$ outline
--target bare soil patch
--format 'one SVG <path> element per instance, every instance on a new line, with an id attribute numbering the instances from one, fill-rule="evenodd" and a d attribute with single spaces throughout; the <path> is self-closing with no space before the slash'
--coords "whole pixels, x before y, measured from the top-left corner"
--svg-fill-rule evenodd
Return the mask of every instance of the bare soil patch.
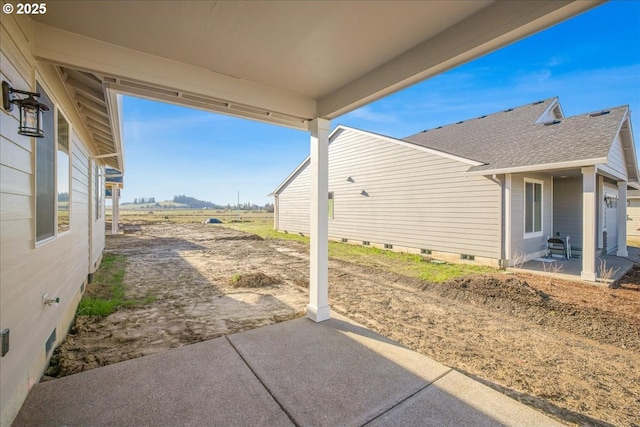
<path id="1" fill-rule="evenodd" d="M 531 275 L 480 274 L 436 285 L 371 266 L 363 266 L 348 262 L 330 260 L 330 302 L 333 309 L 374 330 L 481 381 L 568 424 L 640 426 L 640 271 L 631 272 L 613 289 Z M 60 376 L 300 316 L 306 308 L 309 264 L 307 246 L 296 242 L 266 239 L 219 226 L 169 223 L 135 225 L 123 236 L 108 236 L 107 250 L 127 256 L 125 283 L 128 298 L 142 298 L 151 294 L 157 299 L 139 308 L 124 308 L 104 318 L 79 317 L 67 341 L 56 351 L 49 374 Z"/>

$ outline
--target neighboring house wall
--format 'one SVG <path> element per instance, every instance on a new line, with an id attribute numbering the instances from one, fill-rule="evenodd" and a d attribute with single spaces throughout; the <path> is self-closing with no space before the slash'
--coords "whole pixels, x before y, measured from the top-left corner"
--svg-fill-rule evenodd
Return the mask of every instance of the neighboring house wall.
<path id="1" fill-rule="evenodd" d="M 557 232 L 562 239 L 569 235 L 571 246 L 575 248 L 582 248 L 582 218 L 583 204 L 582 197 L 583 191 L 582 176 L 559 178 L 554 179 L 553 186 L 553 235 L 557 237 Z"/>
<path id="2" fill-rule="evenodd" d="M 511 223 L 511 246 L 512 250 L 511 259 L 517 258 L 517 255 L 522 256 L 527 260 L 546 254 L 547 243 L 547 239 L 552 233 L 551 225 L 552 221 L 552 177 L 546 174 L 532 173 L 512 174 Z M 535 237 L 531 237 L 525 236 L 525 179 L 533 180 L 542 182 L 542 231 Z"/>
<path id="3" fill-rule="evenodd" d="M 310 190 L 311 186 L 310 175 L 310 167 L 306 166 L 297 173 L 289 183 L 284 191 L 278 195 L 278 206 L 277 213 L 278 217 L 277 222 L 278 230 L 292 232 L 300 232 L 309 233 L 310 209 Z M 328 173 L 331 173 L 331 165 Z"/>
<path id="4" fill-rule="evenodd" d="M 90 210 L 88 165 L 91 151 L 85 141 L 89 140 L 74 105 L 54 68 L 39 63 L 30 54 L 30 23 L 15 15 L 3 15 L 0 25 L 0 49 L 1 77 L 17 89 L 35 90 L 37 82 L 51 99 L 51 110 L 47 111 L 48 118 L 53 120 L 61 113 L 69 124 L 70 206 L 68 231 L 60 231 L 55 223 L 53 237 L 36 242 L 36 147 L 45 140 L 18 135 L 18 110 L 0 112 L 0 176 L 0 329 L 10 329 L 10 345 L 8 353 L 0 359 L 0 426 L 10 425 L 31 387 L 39 381 L 54 347 L 65 338 L 91 267 L 89 263 L 89 214 Z M 43 293 L 50 298 L 60 297 L 59 305 L 43 305 Z M 95 238 L 95 253 L 103 251 L 104 239 Z"/>
<path id="5" fill-rule="evenodd" d="M 627 234 L 629 238 L 635 238 L 636 241 L 640 236 L 640 198 L 629 198 L 629 205 L 627 209 Z"/>
<path id="6" fill-rule="evenodd" d="M 368 241 L 375 244 L 391 244 L 396 249 L 423 249 L 457 255 L 465 254 L 492 259 L 496 265 L 500 257 L 501 215 L 501 187 L 499 183 L 482 176 L 472 176 L 467 173 L 469 164 L 345 128 L 333 137 L 329 149 L 329 191 L 334 193 L 334 216 L 329 221 L 329 236 L 338 239 L 345 238 L 357 242 Z M 307 166 L 279 194 L 279 230 L 308 232 L 309 209 L 309 167 Z"/>

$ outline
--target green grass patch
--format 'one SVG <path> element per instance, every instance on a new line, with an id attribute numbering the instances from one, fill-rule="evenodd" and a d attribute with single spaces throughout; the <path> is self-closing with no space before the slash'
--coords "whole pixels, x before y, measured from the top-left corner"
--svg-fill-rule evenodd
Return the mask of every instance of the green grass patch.
<path id="1" fill-rule="evenodd" d="M 409 276 L 432 282 L 444 282 L 455 278 L 473 274 L 495 273 L 498 269 L 468 264 L 432 264 L 429 259 L 417 254 L 412 254 L 397 252 L 366 246 L 362 246 L 338 242 L 329 242 L 329 257 L 335 259 L 356 263 L 362 265 L 380 268 L 390 272 Z M 274 230 L 272 221 L 255 221 L 249 223 L 225 224 L 226 227 L 255 234 L 261 237 L 297 241 L 302 243 L 309 244 L 309 238 L 295 233 L 283 233 Z"/>
<path id="2" fill-rule="evenodd" d="M 152 295 L 148 295 L 145 299 L 139 300 L 125 298 L 126 288 L 125 290 L 124 282 L 126 263 L 126 257 L 123 255 L 112 254 L 106 253 L 103 258 L 100 266 L 94 274 L 93 283 L 89 284 L 79 304 L 76 314 L 80 316 L 107 316 L 122 307 L 128 307 L 150 303 L 155 301 L 156 297 Z"/>
<path id="3" fill-rule="evenodd" d="M 309 244 L 309 236 L 303 236 L 297 233 L 287 233 L 279 232 L 273 229 L 273 220 L 254 220 L 256 221 L 237 223 L 228 223 L 223 225 L 226 227 L 254 234 L 266 239 L 270 238 L 277 239 L 297 241 L 303 243 Z"/>

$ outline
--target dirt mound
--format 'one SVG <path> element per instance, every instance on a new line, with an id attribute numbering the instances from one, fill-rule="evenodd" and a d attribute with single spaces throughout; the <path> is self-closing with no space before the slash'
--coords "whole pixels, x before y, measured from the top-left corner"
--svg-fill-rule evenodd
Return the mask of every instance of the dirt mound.
<path id="1" fill-rule="evenodd" d="M 640 351 L 640 321 L 618 313 L 582 304 L 573 304 L 560 301 L 552 295 L 531 286 L 527 281 L 514 277 L 488 276 L 470 276 L 441 283 L 426 283 L 421 287 L 421 291 L 429 291 L 450 299 L 508 314 L 532 321 L 540 325 L 546 326 L 562 331 L 576 334 L 625 349 Z"/>
<path id="2" fill-rule="evenodd" d="M 458 278 L 439 284 L 426 283 L 421 289 L 425 290 L 437 288 L 440 295 L 460 301 L 478 304 L 503 311 L 512 311 L 524 306 L 544 306 L 549 300 L 549 295 L 533 288 L 525 281 L 514 277 L 483 276 L 477 275 Z"/>
<path id="3" fill-rule="evenodd" d="M 256 272 L 258 273 L 253 273 L 241 275 L 237 275 L 232 278 L 231 281 L 232 286 L 238 288 L 257 288 L 266 287 L 281 283 L 281 280 L 272 277 L 260 272 Z"/>

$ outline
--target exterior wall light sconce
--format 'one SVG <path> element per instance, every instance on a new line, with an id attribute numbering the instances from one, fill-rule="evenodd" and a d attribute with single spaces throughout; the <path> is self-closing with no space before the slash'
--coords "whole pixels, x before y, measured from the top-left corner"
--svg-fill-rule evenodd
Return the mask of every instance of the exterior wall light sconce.
<path id="1" fill-rule="evenodd" d="M 353 183 L 355 182 L 353 178 L 351 176 L 347 178 L 346 181 L 349 182 Z"/>
<path id="2" fill-rule="evenodd" d="M 2 83 L 2 97 L 4 110 L 8 111 L 12 111 L 14 104 L 18 105 L 20 112 L 20 121 L 18 133 L 25 136 L 41 138 L 45 136 L 42 128 L 43 123 L 42 116 L 42 112 L 50 109 L 47 105 L 39 102 L 35 99 L 41 96 L 39 93 L 25 91 L 14 89 L 4 80 Z M 15 94 L 27 95 L 26 99 L 15 97 Z"/>
<path id="3" fill-rule="evenodd" d="M 369 195 L 367 191 L 365 190 L 363 190 L 359 193 L 362 195 L 366 197 L 370 196 Z"/>

